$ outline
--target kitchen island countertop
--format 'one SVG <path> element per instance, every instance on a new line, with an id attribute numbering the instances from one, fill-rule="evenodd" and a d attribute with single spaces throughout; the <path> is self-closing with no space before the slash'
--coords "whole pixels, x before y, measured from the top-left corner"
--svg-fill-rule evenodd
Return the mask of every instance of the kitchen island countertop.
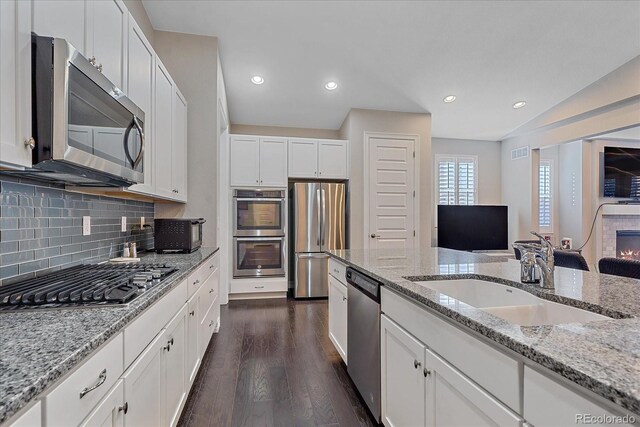
<path id="1" fill-rule="evenodd" d="M 334 258 L 381 281 L 383 285 L 411 299 L 432 309 L 494 342 L 505 347 L 628 410 L 640 415 L 640 280 L 628 279 L 620 277 L 557 267 L 555 274 L 555 290 L 546 290 L 534 285 L 520 284 L 520 266 L 518 260 L 439 248 L 424 248 L 417 250 L 344 250 L 326 252 Z M 599 313 L 612 318 L 607 320 L 585 323 L 572 323 L 549 326 L 519 326 L 467 305 L 451 303 L 451 299 L 441 299 L 439 293 L 415 282 L 444 279 L 475 279 L 492 281 L 526 290 L 542 298 Z"/>
<path id="2" fill-rule="evenodd" d="M 163 254 L 147 253 L 141 254 L 141 263 L 164 263 L 179 269 L 158 285 L 136 298 L 124 307 L 82 308 L 70 308 L 6 312 L 0 313 L 0 335 L 2 342 L 0 354 L 0 423 L 6 421 L 67 373 L 83 362 L 100 346 L 122 330 L 129 323 L 180 283 L 196 268 L 207 259 L 218 251 L 218 248 L 202 248 L 196 252 L 188 254 Z"/>

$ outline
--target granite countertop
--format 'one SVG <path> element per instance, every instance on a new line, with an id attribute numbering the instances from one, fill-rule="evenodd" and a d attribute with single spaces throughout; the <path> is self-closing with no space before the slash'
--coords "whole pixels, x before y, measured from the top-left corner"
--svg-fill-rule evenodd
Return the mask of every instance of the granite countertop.
<path id="1" fill-rule="evenodd" d="M 520 266 L 517 260 L 438 248 L 427 248 L 418 250 L 344 250 L 327 252 L 333 257 L 379 280 L 386 286 L 430 308 L 499 344 L 551 370 L 636 414 L 640 414 L 640 280 L 556 267 L 555 290 L 546 290 L 534 285 L 520 284 Z M 526 290 L 542 298 L 589 310 L 608 316 L 613 319 L 586 323 L 572 323 L 549 326 L 517 326 L 483 311 L 458 302 L 449 298 L 441 300 L 439 293 L 415 282 L 421 281 L 465 278 L 492 281 Z"/>
<path id="2" fill-rule="evenodd" d="M 218 248 L 203 248 L 191 254 L 161 254 L 150 253 L 140 254 L 142 263 L 165 263 L 179 269 L 160 284 L 136 298 L 125 307 L 86 308 L 39 310 L 0 313 L 0 337 L 2 337 L 2 350 L 0 354 L 0 424 L 7 420 L 25 406 L 34 398 L 56 382 L 60 378 L 82 362 L 95 350 L 182 281 L 199 265 L 216 252 Z"/>

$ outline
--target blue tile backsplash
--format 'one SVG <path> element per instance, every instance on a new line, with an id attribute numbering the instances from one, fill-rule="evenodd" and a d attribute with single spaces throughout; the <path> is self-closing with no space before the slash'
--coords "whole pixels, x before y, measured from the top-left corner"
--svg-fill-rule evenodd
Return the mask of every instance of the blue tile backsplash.
<path id="1" fill-rule="evenodd" d="M 66 191 L 61 186 L 7 176 L 0 175 L 0 285 L 35 276 L 81 263 L 94 263 L 121 255 L 123 243 L 135 241 L 140 249 L 153 248 L 153 233 L 150 227 L 140 228 L 140 217 L 144 215 L 146 224 L 153 224 L 154 203 L 119 199 L 103 196 L 83 194 Z M 91 236 L 82 236 L 82 216 L 91 216 Z M 127 216 L 127 232 L 121 232 L 121 216 Z"/>

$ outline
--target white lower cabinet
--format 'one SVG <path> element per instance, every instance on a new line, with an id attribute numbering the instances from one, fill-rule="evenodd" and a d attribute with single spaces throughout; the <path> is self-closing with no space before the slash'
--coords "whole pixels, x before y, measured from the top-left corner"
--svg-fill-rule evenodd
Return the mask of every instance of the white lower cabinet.
<path id="1" fill-rule="evenodd" d="M 412 426 L 425 426 L 425 379 L 422 368 L 425 346 L 414 338 L 386 316 L 382 314 L 381 319 L 381 386 L 382 418 L 384 425 L 389 427 Z"/>
<path id="2" fill-rule="evenodd" d="M 162 353 L 166 346 L 163 333 L 159 333 L 156 337 L 123 375 L 125 400 L 128 410 L 125 419 L 125 427 L 147 426 L 151 427 L 163 425 L 162 420 L 162 411 L 163 395 L 161 387 L 162 383 Z"/>
<path id="3" fill-rule="evenodd" d="M 128 412 L 128 406 L 125 406 L 124 399 L 124 381 L 120 379 L 116 383 L 101 402 L 98 405 L 80 425 L 82 427 L 120 427 L 124 426 L 124 417 L 126 412 Z"/>
<path id="4" fill-rule="evenodd" d="M 164 393 L 163 399 L 164 417 L 164 425 L 173 427 L 177 424 L 182 407 L 185 401 L 188 389 L 184 373 L 186 370 L 186 363 L 187 337 L 186 328 L 187 304 L 180 311 L 168 325 L 164 333 L 164 340 L 166 344 L 166 349 L 163 353 L 163 382 L 162 386 Z"/>
<path id="5" fill-rule="evenodd" d="M 200 292 L 199 292 L 192 296 L 187 305 L 187 338 L 186 361 L 185 380 L 189 387 L 193 382 L 197 373 L 201 361 L 199 349 L 199 340 L 200 310 L 199 306 L 200 296 Z"/>
<path id="6" fill-rule="evenodd" d="M 38 427 L 42 425 L 42 405 L 39 400 L 35 405 L 25 412 L 11 424 L 11 427 Z"/>
<path id="7" fill-rule="evenodd" d="M 329 313 L 329 337 L 333 344 L 345 363 L 347 363 L 347 287 L 333 276 L 329 274 L 329 295 L 328 299 Z"/>

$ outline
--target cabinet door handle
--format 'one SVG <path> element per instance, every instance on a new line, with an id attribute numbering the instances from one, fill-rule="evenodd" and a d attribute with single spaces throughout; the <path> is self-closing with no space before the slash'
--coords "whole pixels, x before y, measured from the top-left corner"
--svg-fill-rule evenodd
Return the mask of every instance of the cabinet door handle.
<path id="1" fill-rule="evenodd" d="M 118 412 L 124 412 L 124 414 L 127 414 L 128 410 L 128 402 L 125 402 L 123 406 L 118 407 Z"/>
<path id="2" fill-rule="evenodd" d="M 214 289 L 210 289 L 209 292 L 210 294 L 214 292 Z"/>
<path id="3" fill-rule="evenodd" d="M 84 388 L 80 393 L 80 399 L 82 399 L 85 395 L 101 386 L 106 380 L 107 376 L 107 370 L 105 369 L 99 374 L 98 381 L 93 386 Z"/>
<path id="4" fill-rule="evenodd" d="M 173 345 L 174 345 L 174 338 L 172 337 L 168 342 L 168 344 Z"/>
<path id="5" fill-rule="evenodd" d="M 193 310 L 190 312 L 189 313 L 190 316 L 194 316 L 195 314 L 195 310 Z"/>
<path id="6" fill-rule="evenodd" d="M 35 139 L 32 137 L 30 137 L 30 138 L 24 141 L 25 146 L 26 146 L 31 149 L 35 149 Z"/>
<path id="7" fill-rule="evenodd" d="M 194 281 L 193 284 L 194 285 L 198 285 L 196 284 L 200 283 L 199 279 L 198 279 Z"/>
<path id="8" fill-rule="evenodd" d="M 167 346 L 162 347 L 162 349 L 167 351 L 168 352 L 169 352 L 171 347 L 171 343 L 168 342 Z"/>
<path id="9" fill-rule="evenodd" d="M 214 268 L 214 265 L 213 264 L 209 266 L 210 269 Z"/>
<path id="10" fill-rule="evenodd" d="M 431 370 L 429 370 L 425 368 L 423 370 L 424 377 L 426 377 L 430 375 L 431 374 Z"/>
<path id="11" fill-rule="evenodd" d="M 342 299 L 344 301 L 348 300 L 346 299 L 348 298 L 343 296 Z"/>
<path id="12" fill-rule="evenodd" d="M 97 68 L 99 72 L 101 72 L 102 74 L 103 66 L 101 63 Z"/>
<path id="13" fill-rule="evenodd" d="M 422 364 L 418 360 L 414 360 L 414 367 L 415 369 L 419 368 Z"/>
<path id="14" fill-rule="evenodd" d="M 213 326 L 214 323 L 212 319 L 209 324 L 209 327 Z"/>

